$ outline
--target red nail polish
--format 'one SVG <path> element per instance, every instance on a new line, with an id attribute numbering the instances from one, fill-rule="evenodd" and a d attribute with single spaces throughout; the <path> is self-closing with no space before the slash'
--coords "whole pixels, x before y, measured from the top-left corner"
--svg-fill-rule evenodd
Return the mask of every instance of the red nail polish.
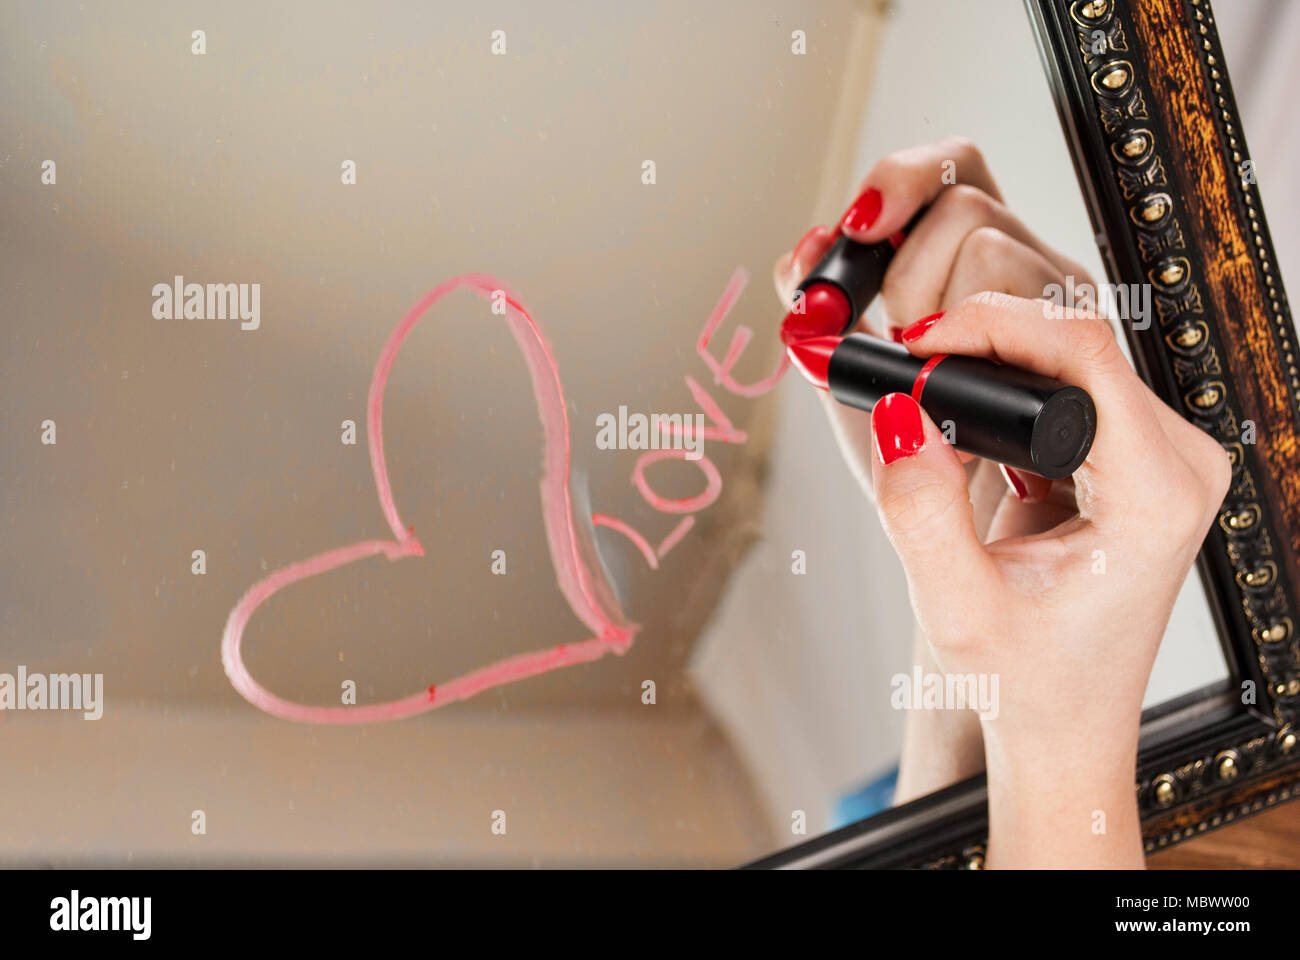
<path id="1" fill-rule="evenodd" d="M 944 315 L 944 310 L 915 321 L 901 332 L 901 342 L 909 343 L 917 340 L 921 337 Z"/>
<path id="2" fill-rule="evenodd" d="M 1004 464 L 999 464 L 1002 475 L 1017 498 L 1023 502 L 1026 498 L 1027 494 L 1027 487 L 1018 472 Z"/>
<path id="3" fill-rule="evenodd" d="M 874 187 L 869 187 L 858 197 L 848 209 L 841 220 L 841 224 L 844 228 L 857 231 L 863 231 L 869 229 L 879 216 L 883 203 L 882 193 Z"/>
<path id="4" fill-rule="evenodd" d="M 924 430 L 919 407 L 911 397 L 901 393 L 892 393 L 878 400 L 872 412 L 872 425 L 878 454 L 882 462 L 887 465 L 920 452 L 924 445 Z"/>
<path id="5" fill-rule="evenodd" d="M 895 342 L 902 343 L 902 328 L 896 327 L 890 327 L 890 333 L 891 339 Z"/>

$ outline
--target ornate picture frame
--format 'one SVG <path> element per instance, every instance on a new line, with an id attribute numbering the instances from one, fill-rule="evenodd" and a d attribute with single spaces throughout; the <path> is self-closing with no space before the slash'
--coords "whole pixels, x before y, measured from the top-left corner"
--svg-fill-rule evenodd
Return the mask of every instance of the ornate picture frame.
<path id="1" fill-rule="evenodd" d="M 1109 279 L 1113 284 L 1151 284 L 1153 315 L 1149 323 L 1124 325 L 1137 370 L 1156 393 L 1186 418 L 1221 441 L 1233 460 L 1233 483 L 1198 558 L 1199 575 L 1216 618 L 1230 678 L 1146 712 L 1135 783 L 1148 853 L 1300 795 L 1300 562 L 1300 352 L 1209 0 L 1025 0 Z M 766 858 L 754 867 L 982 867 L 987 828 L 985 783 L 982 775 Z"/>

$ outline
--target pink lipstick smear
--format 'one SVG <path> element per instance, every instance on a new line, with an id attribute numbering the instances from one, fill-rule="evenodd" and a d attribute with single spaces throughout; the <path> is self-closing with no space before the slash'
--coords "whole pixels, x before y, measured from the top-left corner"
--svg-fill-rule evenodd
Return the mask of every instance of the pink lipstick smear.
<path id="1" fill-rule="evenodd" d="M 574 613 L 595 635 L 587 639 L 505 658 L 450 680 L 429 685 L 408 696 L 376 704 L 356 706 L 312 706 L 291 701 L 272 693 L 250 675 L 240 651 L 244 631 L 256 608 L 284 587 L 365 558 L 383 555 L 390 561 L 424 556 L 424 547 L 401 519 L 391 489 L 383 447 L 383 397 L 389 374 L 405 339 L 424 314 L 446 294 L 464 287 L 490 299 L 495 291 L 506 291 L 505 285 L 488 275 L 466 275 L 453 278 L 432 289 L 405 315 L 389 337 L 375 367 L 368 395 L 368 433 L 370 460 L 380 505 L 394 538 L 366 540 L 330 550 L 282 568 L 253 584 L 236 604 L 227 621 L 222 641 L 222 663 L 235 689 L 252 704 L 274 716 L 294 721 L 327 724 L 360 724 L 409 717 L 496 687 L 560 668 L 593 661 L 610 652 L 621 654 L 629 650 L 638 627 L 626 620 L 589 546 L 581 543 L 570 497 L 570 436 L 564 396 L 555 360 L 540 328 L 517 298 L 507 292 L 507 323 L 527 365 L 544 434 L 541 497 L 544 523 L 558 584 Z"/>
<path id="2" fill-rule="evenodd" d="M 402 719 L 466 699 L 484 691 L 561 668 L 594 661 L 608 653 L 623 654 L 630 648 L 640 627 L 625 617 L 584 524 L 577 524 L 570 489 L 571 442 L 567 408 L 555 358 L 538 324 L 505 284 L 486 274 L 456 276 L 432 289 L 402 318 L 384 345 L 371 378 L 367 408 L 369 454 L 380 506 L 393 539 L 368 539 L 332 549 L 278 569 L 250 586 L 230 612 L 222 638 L 222 664 L 235 689 L 253 705 L 278 718 L 309 723 L 351 725 Z M 253 678 L 244 662 L 241 647 L 245 628 L 260 605 L 288 585 L 379 554 L 392 561 L 424 556 L 424 547 L 401 518 L 390 485 L 383 445 L 383 398 L 389 375 L 404 341 L 419 320 L 445 295 L 464 287 L 487 299 L 506 294 L 507 324 L 528 368 L 543 434 L 542 513 L 557 584 L 575 615 L 594 634 L 586 639 L 508 657 L 449 680 L 432 683 L 407 696 L 375 704 L 352 706 L 313 706 L 277 696 Z M 631 479 L 648 505 L 676 522 L 656 547 L 629 523 L 603 514 L 592 514 L 590 523 L 622 534 L 635 546 L 653 570 L 695 525 L 694 513 L 710 505 L 721 494 L 722 478 L 707 456 L 693 464 L 705 479 L 705 490 L 694 498 L 670 499 L 653 490 L 644 469 L 666 455 L 662 451 L 642 454 Z M 774 388 L 790 365 L 783 353 L 770 375 L 754 383 L 738 383 L 730 373 L 754 335 L 748 327 L 738 326 L 721 362 L 709 350 L 711 341 L 746 285 L 747 273 L 739 268 L 730 279 L 697 340 L 696 351 L 720 386 L 736 397 L 754 398 Z M 714 442 L 737 444 L 746 442 L 746 432 L 735 428 L 712 396 L 690 375 L 684 384 L 711 423 L 701 435 Z"/>

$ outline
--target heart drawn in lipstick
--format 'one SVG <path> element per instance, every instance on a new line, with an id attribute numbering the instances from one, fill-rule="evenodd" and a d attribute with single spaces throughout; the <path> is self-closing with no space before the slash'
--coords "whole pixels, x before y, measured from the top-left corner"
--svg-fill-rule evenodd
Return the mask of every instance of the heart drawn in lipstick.
<path id="1" fill-rule="evenodd" d="M 610 652 L 626 653 L 639 627 L 625 619 L 591 542 L 575 522 L 570 491 L 570 440 L 567 410 L 555 360 L 537 323 L 504 284 L 489 275 L 471 274 L 451 278 L 428 292 L 400 321 L 387 340 L 374 369 L 367 404 L 369 454 L 380 505 L 394 538 L 360 541 L 320 553 L 272 572 L 247 589 L 230 613 L 222 638 L 222 664 L 235 689 L 255 706 L 276 717 L 303 722 L 329 724 L 357 724 L 406 718 L 463 699 L 493 688 L 564 667 L 593 661 Z M 288 585 L 380 553 L 390 561 L 424 556 L 424 546 L 401 520 L 391 490 L 383 448 L 382 419 L 383 398 L 389 374 L 403 342 L 420 318 L 441 298 L 460 287 L 470 289 L 487 299 L 504 292 L 507 309 L 506 321 L 528 367 L 544 435 L 541 499 L 548 544 L 559 587 L 574 613 L 595 635 L 587 639 L 509 657 L 398 699 L 365 706 L 312 706 L 280 698 L 256 681 L 247 670 L 241 655 L 242 636 L 249 620 L 262 603 Z"/>

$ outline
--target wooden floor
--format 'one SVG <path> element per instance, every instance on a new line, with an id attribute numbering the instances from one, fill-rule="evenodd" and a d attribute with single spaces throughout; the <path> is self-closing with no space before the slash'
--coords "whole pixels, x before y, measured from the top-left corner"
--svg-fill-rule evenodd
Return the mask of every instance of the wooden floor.
<path id="1" fill-rule="evenodd" d="M 1149 869 L 1300 869 L 1300 800 L 1292 800 L 1281 805 L 1148 856 L 1147 863 Z"/>

